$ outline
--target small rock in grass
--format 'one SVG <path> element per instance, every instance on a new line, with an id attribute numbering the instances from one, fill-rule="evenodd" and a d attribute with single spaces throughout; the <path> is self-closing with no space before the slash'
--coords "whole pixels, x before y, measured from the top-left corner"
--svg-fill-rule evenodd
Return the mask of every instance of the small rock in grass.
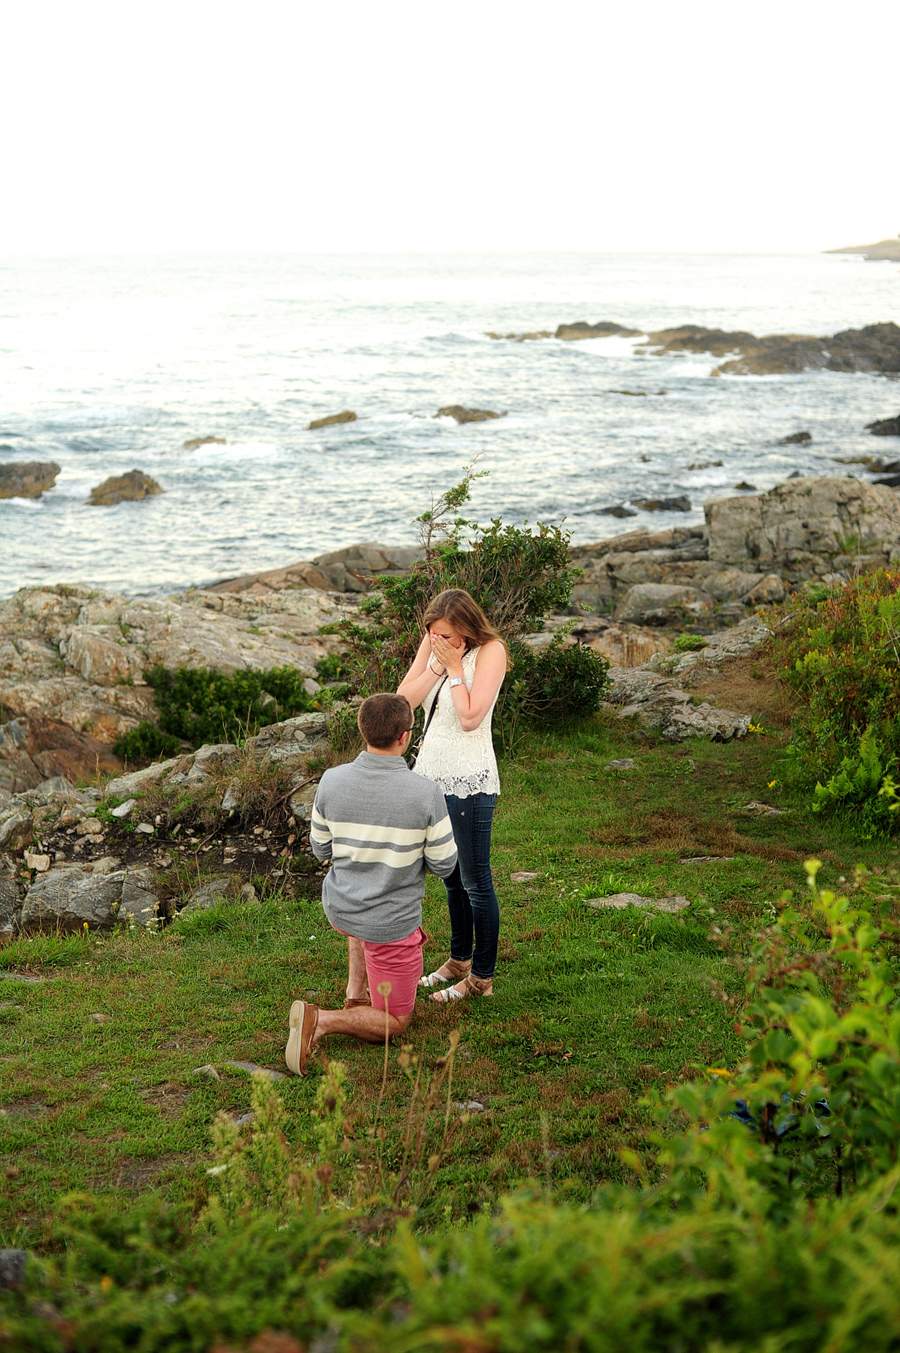
<path id="1" fill-rule="evenodd" d="M 259 1073 L 271 1080 L 287 1079 L 285 1074 L 270 1068 L 260 1066 L 251 1062 L 241 1061 L 228 1061 L 224 1063 L 225 1067 L 229 1069 L 243 1071 L 250 1075 L 255 1073 Z"/>
<path id="2" fill-rule="evenodd" d="M 32 869 L 40 873 L 49 871 L 51 861 L 49 854 L 37 853 L 26 850 L 24 853 L 24 860 L 27 868 Z"/>
<path id="3" fill-rule="evenodd" d="M 221 1078 L 215 1066 L 210 1063 L 194 1068 L 190 1074 L 194 1075 L 198 1075 L 210 1080 L 220 1081 Z"/>
<path id="4" fill-rule="evenodd" d="M 665 912 L 673 913 L 684 909 L 690 904 L 685 896 L 670 896 L 657 899 L 627 892 L 602 897 L 587 899 L 587 905 L 597 909 L 605 908 L 624 909 L 630 906 L 653 909 Z"/>
<path id="5" fill-rule="evenodd" d="M 524 871 L 518 871 L 511 873 L 510 878 L 512 882 L 524 882 L 534 880 L 540 876 L 538 872 Z"/>
<path id="6" fill-rule="evenodd" d="M 696 864 L 709 862 L 728 861 L 734 860 L 736 856 L 717 856 L 701 855 L 703 856 L 687 857 L 680 859 L 680 864 Z"/>
<path id="7" fill-rule="evenodd" d="M 153 825 L 149 823 L 143 822 L 138 824 L 135 829 L 137 832 L 150 835 L 150 834 L 154 834 L 155 829 Z"/>
<path id="8" fill-rule="evenodd" d="M 758 801 L 750 801 L 743 806 L 742 811 L 759 817 L 783 815 L 788 810 L 782 810 Z"/>
<path id="9" fill-rule="evenodd" d="M 635 769 L 635 761 L 630 758 L 613 759 L 606 763 L 606 769 L 618 772 L 629 772 Z"/>
<path id="10" fill-rule="evenodd" d="M 90 1017 L 91 1021 L 99 1025 L 103 1025 L 107 1023 L 109 1019 L 108 1015 L 104 1013 L 93 1013 Z"/>
<path id="11" fill-rule="evenodd" d="M 454 1102 L 453 1106 L 457 1111 L 471 1113 L 483 1113 L 486 1107 L 478 1101 L 471 1100 L 464 1102 Z"/>
<path id="12" fill-rule="evenodd" d="M 112 816 L 118 819 L 126 818 L 131 812 L 136 805 L 137 799 L 130 798 L 110 810 Z"/>
<path id="13" fill-rule="evenodd" d="M 27 1258 L 27 1252 L 23 1250 L 2 1248 L 0 1252 L 0 1290 L 10 1290 L 22 1286 L 25 1280 L 25 1273 Z"/>
<path id="14" fill-rule="evenodd" d="M 98 836 L 103 834 L 103 824 L 98 818 L 90 817 L 78 821 L 75 828 L 76 835 L 80 837 L 89 836 Z"/>

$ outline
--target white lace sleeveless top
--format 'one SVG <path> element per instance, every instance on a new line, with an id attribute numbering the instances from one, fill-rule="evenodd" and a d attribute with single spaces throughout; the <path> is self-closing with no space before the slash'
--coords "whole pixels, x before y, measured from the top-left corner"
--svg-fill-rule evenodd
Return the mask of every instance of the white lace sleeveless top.
<path id="1" fill-rule="evenodd" d="M 436 684 L 422 702 L 426 719 L 438 690 L 438 703 L 413 771 L 436 782 L 444 793 L 462 798 L 473 796 L 479 792 L 499 794 L 500 786 L 491 733 L 492 716 L 497 697 L 477 729 L 467 732 L 463 731 L 454 705 L 448 681 Z M 478 647 L 463 654 L 462 669 L 467 690 L 472 690 Z"/>

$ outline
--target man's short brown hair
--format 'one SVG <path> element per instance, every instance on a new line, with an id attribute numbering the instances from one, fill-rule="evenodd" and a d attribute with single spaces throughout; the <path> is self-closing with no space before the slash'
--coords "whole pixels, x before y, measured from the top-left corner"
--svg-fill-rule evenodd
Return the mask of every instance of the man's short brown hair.
<path id="1" fill-rule="evenodd" d="M 390 748 L 413 723 L 412 709 L 404 696 L 388 693 L 379 693 L 365 699 L 359 709 L 357 723 L 360 733 L 368 745 L 383 750 Z"/>

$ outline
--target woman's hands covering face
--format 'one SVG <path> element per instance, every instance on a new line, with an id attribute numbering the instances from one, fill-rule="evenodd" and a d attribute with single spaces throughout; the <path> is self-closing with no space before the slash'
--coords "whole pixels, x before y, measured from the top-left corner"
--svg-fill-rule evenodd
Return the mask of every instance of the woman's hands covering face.
<path id="1" fill-rule="evenodd" d="M 447 640 L 434 633 L 430 633 L 432 651 L 436 660 L 449 671 L 461 669 L 461 662 L 464 649 L 464 645 L 456 648 Z"/>

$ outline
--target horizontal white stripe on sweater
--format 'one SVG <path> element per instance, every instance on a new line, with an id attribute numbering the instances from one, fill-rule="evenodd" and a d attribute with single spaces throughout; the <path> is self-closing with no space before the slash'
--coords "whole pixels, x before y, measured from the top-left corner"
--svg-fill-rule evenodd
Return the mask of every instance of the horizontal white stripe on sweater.
<path id="1" fill-rule="evenodd" d="M 332 821 L 322 818 L 320 814 L 314 813 L 311 825 L 311 835 L 318 828 L 324 829 L 335 838 L 342 838 L 362 843 L 381 843 L 402 846 L 422 845 L 426 840 L 430 841 L 446 836 L 452 837 L 452 829 L 449 817 L 425 830 L 421 828 L 406 829 L 378 824 L 370 824 L 347 821 Z M 318 841 L 329 837 L 315 836 Z"/>
<path id="2" fill-rule="evenodd" d="M 377 863 L 400 869 L 416 863 L 423 858 L 423 848 L 420 836 L 418 845 L 409 850 L 401 851 L 369 846 L 361 846 L 336 840 L 333 845 L 333 856 L 335 860 L 346 859 L 356 863 Z"/>

